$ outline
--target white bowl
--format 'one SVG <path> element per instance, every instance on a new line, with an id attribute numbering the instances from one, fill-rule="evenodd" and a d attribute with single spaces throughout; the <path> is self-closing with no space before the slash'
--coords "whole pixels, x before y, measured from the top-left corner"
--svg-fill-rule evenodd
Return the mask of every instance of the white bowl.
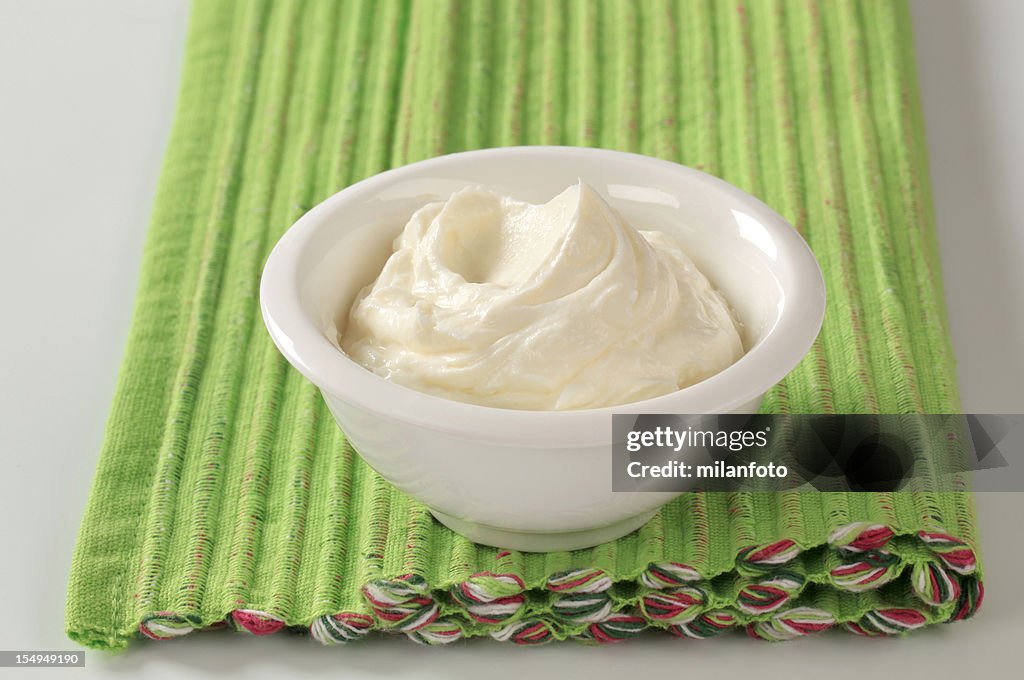
<path id="1" fill-rule="evenodd" d="M 578 549 L 611 540 L 636 529 L 677 493 L 612 492 L 611 425 L 612 413 L 755 413 L 765 392 L 792 370 L 811 347 L 822 322 L 825 307 L 824 280 L 808 245 L 788 223 L 760 201 L 721 180 L 691 168 L 644 156 L 600 149 L 534 146 L 480 150 L 443 156 L 385 172 L 348 187 L 312 209 L 287 231 L 269 257 L 261 281 L 261 307 L 270 334 L 283 355 L 320 389 L 337 422 L 364 460 L 397 488 L 424 503 L 441 522 L 476 541 L 505 548 L 534 551 Z M 493 408 L 447 400 L 390 383 L 347 358 L 336 340 L 357 291 L 374 280 L 391 252 L 392 241 L 416 209 L 475 183 L 529 202 L 544 202 L 580 178 L 592 185 L 637 228 L 673 232 L 696 264 L 728 299 L 742 324 L 746 355 L 719 374 L 682 390 L 645 401 L 611 407 L 573 411 L 528 411 Z"/>

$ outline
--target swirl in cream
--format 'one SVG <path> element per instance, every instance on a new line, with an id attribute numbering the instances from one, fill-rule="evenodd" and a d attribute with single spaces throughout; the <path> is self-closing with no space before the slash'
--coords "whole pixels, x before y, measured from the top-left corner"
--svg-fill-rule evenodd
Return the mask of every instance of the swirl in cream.
<path id="1" fill-rule="evenodd" d="M 392 382 L 445 398 L 496 407 L 537 410 L 583 409 L 629 403 L 669 393 L 714 375 L 736 361 L 744 351 L 730 307 L 670 236 L 660 232 L 637 231 L 593 189 L 580 181 L 543 205 L 528 204 L 474 186 L 417 210 L 394 243 L 394 250 L 376 281 L 359 292 L 340 343 L 350 358 Z"/>

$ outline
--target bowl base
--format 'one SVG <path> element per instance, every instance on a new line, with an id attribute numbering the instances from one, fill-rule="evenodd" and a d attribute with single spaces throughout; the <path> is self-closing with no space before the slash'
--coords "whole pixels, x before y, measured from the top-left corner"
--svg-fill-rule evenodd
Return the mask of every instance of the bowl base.
<path id="1" fill-rule="evenodd" d="M 656 514 L 657 509 L 621 521 L 611 525 L 586 530 L 562 532 L 524 532 L 505 529 L 459 519 L 438 511 L 431 509 L 432 515 L 440 522 L 454 531 L 478 543 L 494 547 L 529 552 L 541 552 L 573 550 L 591 547 L 601 543 L 617 539 L 639 528 Z"/>

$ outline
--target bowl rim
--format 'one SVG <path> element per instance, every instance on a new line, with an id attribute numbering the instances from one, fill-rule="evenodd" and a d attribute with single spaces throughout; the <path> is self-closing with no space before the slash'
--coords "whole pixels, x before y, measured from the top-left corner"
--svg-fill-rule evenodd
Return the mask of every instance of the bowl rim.
<path id="1" fill-rule="evenodd" d="M 385 419 L 466 438 L 501 444 L 552 448 L 584 446 L 610 442 L 612 413 L 730 413 L 761 396 L 794 369 L 811 348 L 821 328 L 825 312 L 825 285 L 822 271 L 810 247 L 794 227 L 763 202 L 724 180 L 687 166 L 639 154 L 599 148 L 562 146 L 520 146 L 473 150 L 437 156 L 379 173 L 342 189 L 308 211 L 285 232 L 269 254 L 260 282 L 260 303 L 263 319 L 275 345 L 288 361 L 321 390 Z M 597 157 L 683 175 L 688 183 L 715 189 L 764 224 L 777 248 L 779 264 L 789 269 L 791 284 L 783 287 L 784 304 L 776 321 L 760 341 L 733 364 L 713 376 L 674 392 L 641 401 L 605 407 L 562 411 L 508 409 L 451 400 L 390 382 L 352 360 L 324 335 L 315 321 L 304 312 L 301 302 L 301 257 L 314 235 L 344 204 L 374 195 L 407 174 L 470 159 L 498 155 L 512 157 L 554 154 L 592 159 Z"/>

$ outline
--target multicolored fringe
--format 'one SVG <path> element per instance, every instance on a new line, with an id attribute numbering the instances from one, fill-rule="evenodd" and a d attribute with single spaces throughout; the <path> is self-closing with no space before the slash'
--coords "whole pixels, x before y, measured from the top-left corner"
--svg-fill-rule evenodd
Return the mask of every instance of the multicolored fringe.
<path id="1" fill-rule="evenodd" d="M 737 570 L 743 575 L 757 575 L 771 570 L 788 563 L 797 557 L 801 551 L 800 547 L 793 540 L 785 539 L 776 542 L 760 546 L 751 546 L 740 551 L 736 561 Z"/>
<path id="2" fill-rule="evenodd" d="M 262 611 L 241 609 L 233 611 L 229 618 L 232 626 L 235 630 L 259 636 L 272 634 L 285 627 L 285 622 L 281 619 Z"/>
<path id="3" fill-rule="evenodd" d="M 670 625 L 668 629 L 674 636 L 695 639 L 706 639 L 714 637 L 731 629 L 736 625 L 736 616 L 728 610 L 717 610 L 702 614 L 692 621 L 687 623 Z"/>
<path id="4" fill-rule="evenodd" d="M 427 625 L 405 634 L 408 638 L 420 644 L 430 646 L 446 645 L 461 639 L 463 632 L 462 626 L 455 620 L 450 618 L 439 619 Z"/>
<path id="5" fill-rule="evenodd" d="M 880 524 L 873 524 L 865 522 L 854 522 L 838 529 L 829 537 L 829 545 L 834 548 L 856 553 L 881 549 L 895 536 L 895 532 L 888 526 Z"/>
<path id="6" fill-rule="evenodd" d="M 517 614 L 525 601 L 523 581 L 517 576 L 509 574 L 496 574 L 486 572 L 473 575 L 469 580 L 452 587 L 450 591 L 453 599 L 464 608 L 469 616 L 480 623 L 495 624 L 511 619 Z"/>
<path id="7" fill-rule="evenodd" d="M 873 549 L 860 552 L 855 552 L 856 560 L 830 570 L 831 582 L 839 588 L 852 592 L 862 592 L 880 587 L 894 579 L 899 573 L 901 565 L 898 557 L 884 550 Z"/>
<path id="8" fill-rule="evenodd" d="M 802 575 L 793 571 L 779 571 L 759 582 L 748 584 L 741 588 L 736 597 L 736 603 L 739 608 L 750 614 L 757 615 L 769 613 L 779 609 L 799 594 L 803 587 L 805 580 Z"/>
<path id="9" fill-rule="evenodd" d="M 183 636 L 189 634 L 199 626 L 199 620 L 177 615 L 171 612 L 160 612 L 152 616 L 145 618 L 139 625 L 139 630 L 142 635 L 154 640 L 166 640 Z"/>
<path id="10" fill-rule="evenodd" d="M 916 595 L 923 601 L 932 606 L 941 606 L 960 599 L 960 586 L 958 580 L 937 562 L 928 561 L 914 565 L 911 572 L 911 584 Z"/>
<path id="11" fill-rule="evenodd" d="M 973 574 L 977 567 L 977 558 L 974 552 L 962 541 L 945 533 L 931 533 L 922 531 L 917 535 L 945 565 L 960 575 L 968 575 Z"/>
<path id="12" fill-rule="evenodd" d="M 922 627 L 927 624 L 927 619 L 924 614 L 914 609 L 902 608 L 894 608 L 869 612 L 857 621 L 844 624 L 846 629 L 856 634 L 869 637 L 899 635 Z"/>
<path id="13" fill-rule="evenodd" d="M 702 580 L 701 574 L 694 568 L 684 564 L 672 562 L 652 563 L 640 578 L 643 585 L 648 588 L 653 589 L 671 588 Z"/>
<path id="14" fill-rule="evenodd" d="M 410 632 L 426 626 L 436 620 L 439 610 L 437 602 L 430 596 L 427 584 L 423 577 L 408 573 L 393 580 L 378 580 L 364 586 L 363 592 L 382 628 Z"/>
<path id="15" fill-rule="evenodd" d="M 475 635 L 485 631 L 496 640 L 528 645 L 549 643 L 556 635 L 594 644 L 609 644 L 635 637 L 648 628 L 663 628 L 680 638 L 707 639 L 742 625 L 751 637 L 771 641 L 783 641 L 812 634 L 837 625 L 848 632 L 869 637 L 901 635 L 925 626 L 935 618 L 929 612 L 903 606 L 872 610 L 853 620 L 838 621 L 829 611 L 797 603 L 808 581 L 799 546 L 789 539 L 742 550 L 736 560 L 736 574 L 742 575 L 731 608 L 709 600 L 710 583 L 692 566 L 676 562 L 651 563 L 638 579 L 642 593 L 617 599 L 612 597 L 613 578 L 602 569 L 577 569 L 554 573 L 539 590 L 549 594 L 547 614 L 527 612 L 527 586 L 517 574 L 482 572 L 448 588 L 443 610 L 424 577 L 413 574 L 370 582 L 362 590 L 373 614 L 350 612 L 318 617 L 309 626 L 310 636 L 324 645 L 343 644 L 363 638 L 376 627 L 392 633 L 403 633 L 416 643 L 433 646 L 449 644 L 466 636 L 467 620 L 486 627 L 472 629 Z M 838 590 L 853 593 L 876 589 L 900 576 L 908 579 L 912 592 L 930 608 L 949 607 L 943 615 L 948 622 L 974 616 L 984 599 L 984 586 L 976 575 L 979 561 L 969 545 L 943 532 L 922 532 L 914 535 L 928 550 L 905 562 L 897 549 L 889 546 L 896 534 L 886 525 L 861 522 L 845 526 L 831 534 L 826 562 L 835 566 L 828 571 L 829 583 Z M 161 611 L 142 620 L 139 633 L 152 639 L 164 640 L 185 635 L 202 626 L 200 618 Z M 269 635 L 286 627 L 286 621 L 263 610 L 237 609 L 227 617 L 227 625 L 252 635 Z"/>
<path id="16" fill-rule="evenodd" d="M 612 581 L 602 570 L 574 570 L 557 574 L 549 579 L 546 588 L 556 595 L 551 602 L 552 612 L 557 618 L 570 622 L 596 623 L 604 621 L 610 616 L 613 604 L 608 592 L 612 585 Z"/>
<path id="17" fill-rule="evenodd" d="M 534 619 L 512 623 L 490 634 L 493 639 L 500 641 L 510 641 L 517 644 L 530 645 L 546 644 L 553 639 L 553 633 L 549 624 L 541 620 Z"/>
<path id="18" fill-rule="evenodd" d="M 747 628 L 748 635 L 769 641 L 784 641 L 820 632 L 832 627 L 836 622 L 835 616 L 826 611 L 810 607 L 797 607 L 775 615 L 769 620 L 751 623 Z"/>
<path id="19" fill-rule="evenodd" d="M 316 640 L 325 645 L 345 644 L 362 638 L 373 628 L 374 621 L 372 617 L 368 615 L 355 613 L 342 613 L 334 615 L 322 616 L 316 619 L 310 626 L 310 634 Z"/>
<path id="20" fill-rule="evenodd" d="M 640 603 L 640 608 L 643 614 L 651 621 L 656 623 L 671 624 L 685 623 L 693 620 L 701 613 L 706 601 L 706 594 L 698 588 L 689 586 L 668 590 L 653 591 L 643 596 Z"/>
<path id="21" fill-rule="evenodd" d="M 983 582 L 975 577 L 967 580 L 961 590 L 961 594 L 955 611 L 948 622 L 954 622 L 970 618 L 978 611 L 984 599 L 985 592 Z"/>
<path id="22" fill-rule="evenodd" d="M 612 644 L 637 636 L 645 630 L 648 626 L 646 619 L 635 613 L 615 613 L 600 621 L 591 623 L 579 634 L 573 637 L 578 640 L 602 644 Z"/>

